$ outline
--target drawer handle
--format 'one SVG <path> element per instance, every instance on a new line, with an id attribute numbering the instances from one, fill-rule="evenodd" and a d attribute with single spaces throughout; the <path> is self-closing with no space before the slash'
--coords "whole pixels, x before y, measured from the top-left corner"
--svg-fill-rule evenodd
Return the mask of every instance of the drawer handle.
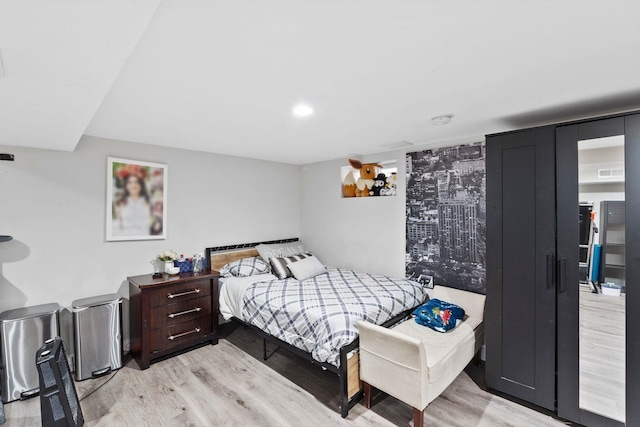
<path id="1" fill-rule="evenodd" d="M 202 330 L 198 327 L 197 327 L 193 329 L 193 330 L 178 334 L 174 335 L 169 335 L 167 339 L 172 340 L 185 336 L 195 333 L 198 333 Z"/>
<path id="2" fill-rule="evenodd" d="M 171 313 L 167 316 L 172 319 L 172 318 L 183 315 L 197 312 L 201 311 L 201 307 L 196 307 L 196 308 L 180 312 L 176 313 Z"/>
<path id="3" fill-rule="evenodd" d="M 200 292 L 200 290 L 201 289 L 197 288 L 190 291 L 174 294 L 169 293 L 167 296 L 168 299 L 172 299 L 178 297 L 194 294 L 196 294 Z"/>

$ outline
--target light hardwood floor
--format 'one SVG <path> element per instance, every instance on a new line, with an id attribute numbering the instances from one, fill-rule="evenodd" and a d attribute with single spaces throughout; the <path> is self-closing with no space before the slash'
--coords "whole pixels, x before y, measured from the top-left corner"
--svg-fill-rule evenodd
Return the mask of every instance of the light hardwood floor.
<path id="1" fill-rule="evenodd" d="M 240 327 L 215 346 L 208 345 L 152 365 L 148 370 L 141 371 L 132 360 L 111 377 L 76 383 L 86 424 L 90 426 L 391 426 L 407 426 L 411 424 L 411 408 L 388 396 L 378 394 L 370 411 L 359 403 L 350 412 L 348 418 L 342 419 L 338 412 L 337 377 L 280 349 L 266 362 L 261 361 L 261 342 L 249 331 Z M 445 392 L 428 407 L 425 416 L 425 426 L 561 426 L 565 424 L 549 416 L 486 392 L 470 378 L 478 376 L 477 382 L 482 383 L 483 372 L 479 366 L 469 367 Z M 6 404 L 7 427 L 40 426 L 39 398 Z"/>
<path id="2" fill-rule="evenodd" d="M 586 285 L 581 285 L 580 292 L 580 329 L 579 333 L 580 341 L 580 366 L 579 371 L 580 391 L 579 404 L 581 408 L 624 422 L 625 416 L 625 296 L 611 296 L 591 293 Z"/>

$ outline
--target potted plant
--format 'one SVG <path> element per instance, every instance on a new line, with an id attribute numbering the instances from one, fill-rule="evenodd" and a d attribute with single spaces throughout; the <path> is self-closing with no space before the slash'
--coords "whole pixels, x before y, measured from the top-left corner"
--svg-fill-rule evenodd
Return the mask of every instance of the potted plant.
<path id="1" fill-rule="evenodd" d="M 174 267 L 174 262 L 177 258 L 178 260 L 178 255 L 175 251 L 171 250 L 167 251 L 165 251 L 159 254 L 158 253 L 157 259 L 162 262 L 164 263 L 164 271 L 167 272 L 169 271 L 169 268 Z"/>

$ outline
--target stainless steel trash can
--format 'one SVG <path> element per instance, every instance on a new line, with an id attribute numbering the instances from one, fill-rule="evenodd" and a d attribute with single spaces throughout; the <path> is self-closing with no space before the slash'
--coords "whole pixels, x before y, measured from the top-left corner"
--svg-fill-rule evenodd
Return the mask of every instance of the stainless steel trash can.
<path id="1" fill-rule="evenodd" d="M 122 367 L 122 316 L 121 312 L 122 298 L 117 294 L 109 294 L 72 301 L 75 350 L 75 376 L 78 381 L 101 376 Z"/>
<path id="2" fill-rule="evenodd" d="M 37 395 L 39 388 L 39 378 L 33 357 L 45 340 L 59 336 L 59 314 L 60 306 L 56 303 L 52 303 L 10 310 L 0 313 L 0 355 L 2 363 L 0 365 L 0 386 L 2 402 L 7 403 L 22 398 L 27 398 Z"/>

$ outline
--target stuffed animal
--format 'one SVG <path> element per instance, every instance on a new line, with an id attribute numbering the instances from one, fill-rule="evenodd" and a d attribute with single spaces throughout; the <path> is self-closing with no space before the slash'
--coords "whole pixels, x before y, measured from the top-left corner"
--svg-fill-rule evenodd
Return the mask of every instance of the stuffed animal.
<path id="1" fill-rule="evenodd" d="M 349 162 L 352 167 L 360 172 L 360 176 L 356 181 L 353 169 L 348 173 L 343 182 L 343 197 L 366 197 L 370 195 L 370 191 L 374 184 L 374 179 L 376 176 L 376 168 L 382 168 L 382 166 L 376 163 L 370 164 L 364 164 L 358 160 L 353 159 L 349 159 Z"/>
<path id="2" fill-rule="evenodd" d="M 386 175 L 383 173 L 379 173 L 374 180 L 374 183 L 372 188 L 370 189 L 369 194 L 371 196 L 379 196 L 381 195 L 381 191 L 385 189 L 386 181 Z"/>
<path id="3" fill-rule="evenodd" d="M 380 189 L 380 195 L 387 196 L 396 195 L 397 178 L 397 174 L 398 173 L 394 172 L 387 177 L 386 178 L 385 189 L 384 187 L 381 191 Z"/>

